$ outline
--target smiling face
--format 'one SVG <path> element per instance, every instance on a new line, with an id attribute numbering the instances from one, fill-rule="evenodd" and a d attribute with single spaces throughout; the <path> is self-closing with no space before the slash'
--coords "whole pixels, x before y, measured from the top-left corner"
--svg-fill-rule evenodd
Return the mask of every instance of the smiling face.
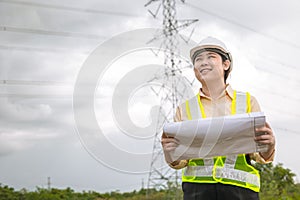
<path id="1" fill-rule="evenodd" d="M 228 60 L 223 61 L 221 56 L 217 53 L 210 51 L 205 51 L 197 55 L 197 56 L 194 61 L 194 70 L 196 78 L 203 84 L 211 81 L 222 80 L 223 83 L 224 81 L 224 71 L 228 69 L 230 65 L 230 61 Z"/>

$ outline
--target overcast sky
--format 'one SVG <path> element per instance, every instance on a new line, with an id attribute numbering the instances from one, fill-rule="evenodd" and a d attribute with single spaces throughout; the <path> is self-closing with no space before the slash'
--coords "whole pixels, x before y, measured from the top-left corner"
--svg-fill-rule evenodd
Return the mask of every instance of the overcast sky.
<path id="1" fill-rule="evenodd" d="M 145 8 L 147 1 L 95 0 L 78 1 L 70 0 L 53 0 L 49 1 L 29 0 L 0 0 L 0 183 L 9 185 L 18 189 L 25 188 L 32 190 L 36 187 L 47 187 L 47 177 L 51 177 L 51 186 L 60 188 L 71 187 L 77 190 L 95 190 L 100 192 L 117 190 L 126 191 L 140 188 L 147 183 L 154 135 L 148 134 L 140 136 L 137 132 L 125 134 L 118 129 L 123 125 L 116 124 L 118 117 L 112 106 L 114 92 L 121 85 L 122 90 L 129 90 L 131 81 L 126 88 L 119 82 L 132 80 L 132 74 L 139 78 L 133 80 L 143 80 L 145 73 L 140 73 L 137 68 L 148 65 L 161 65 L 163 59 L 149 51 L 127 52 L 127 54 L 110 61 L 110 66 L 100 66 L 103 58 L 99 58 L 99 67 L 106 67 L 99 79 L 96 93 L 95 112 L 98 123 L 105 137 L 89 135 L 89 141 L 98 140 L 97 148 L 93 149 L 93 143 L 86 144 L 86 134 L 78 131 L 74 118 L 73 95 L 74 86 L 92 52 L 104 46 L 104 42 L 130 31 L 147 28 L 162 28 L 161 8 L 155 20 L 147 10 L 155 11 L 160 3 L 155 3 Z M 300 84 L 298 60 L 300 52 L 300 2 L 295 0 L 279 1 L 261 1 L 257 0 L 244 2 L 231 0 L 223 1 L 186 0 L 185 4 L 177 1 L 177 19 L 200 19 L 197 23 L 180 33 L 188 36 L 193 29 L 192 40 L 196 42 L 209 35 L 219 38 L 224 41 L 233 54 L 234 66 L 229 81 L 235 89 L 248 91 L 256 97 L 274 130 L 277 142 L 275 163 L 282 163 L 296 173 L 299 181 L 300 171 L 300 163 L 298 158 L 300 135 L 298 126 L 300 115 L 298 103 L 300 99 Z M 157 104 L 157 99 L 151 93 L 149 88 L 140 83 L 139 88 L 130 92 L 129 105 L 129 117 L 139 128 L 151 124 L 151 108 Z M 106 59 L 130 42 L 121 43 L 107 42 L 108 47 L 105 53 Z M 110 144 L 124 154 L 108 150 Z M 192 71 L 187 71 L 185 75 L 189 78 L 193 76 Z M 195 84 L 192 89 L 196 92 L 199 86 Z M 185 55 L 189 52 L 180 52 Z"/>

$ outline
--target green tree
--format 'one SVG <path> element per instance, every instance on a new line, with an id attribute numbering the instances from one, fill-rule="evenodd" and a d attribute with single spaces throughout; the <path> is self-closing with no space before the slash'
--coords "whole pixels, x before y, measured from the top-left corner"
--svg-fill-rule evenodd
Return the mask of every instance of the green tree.
<path id="1" fill-rule="evenodd" d="M 10 187 L 6 185 L 2 186 L 1 182 L 0 184 L 0 200 L 18 200 L 20 199 L 19 196 L 18 192 L 15 191 L 14 188 Z"/>
<path id="2" fill-rule="evenodd" d="M 275 166 L 272 163 L 263 165 L 258 163 L 254 166 L 260 171 L 261 177 L 261 189 L 260 196 L 261 200 L 285 199 L 300 199 L 300 188 L 298 184 L 296 184 L 294 180 L 295 174 L 291 172 L 291 170 L 287 168 L 284 168 L 282 164 L 280 163 Z"/>

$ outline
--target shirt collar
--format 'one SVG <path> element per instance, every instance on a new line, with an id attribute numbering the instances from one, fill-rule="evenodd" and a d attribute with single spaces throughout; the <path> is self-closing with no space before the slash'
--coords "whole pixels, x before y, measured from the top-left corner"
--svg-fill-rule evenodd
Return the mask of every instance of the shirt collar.
<path id="1" fill-rule="evenodd" d="M 232 88 L 228 83 L 226 86 L 226 92 L 229 96 L 232 100 L 234 95 L 234 90 Z"/>
<path id="2" fill-rule="evenodd" d="M 226 86 L 225 91 L 228 96 L 232 99 L 233 99 L 234 90 L 232 88 L 229 84 L 226 84 Z M 200 96 L 206 98 L 210 99 L 211 98 L 207 96 L 202 92 L 202 88 L 200 88 L 199 92 Z"/>

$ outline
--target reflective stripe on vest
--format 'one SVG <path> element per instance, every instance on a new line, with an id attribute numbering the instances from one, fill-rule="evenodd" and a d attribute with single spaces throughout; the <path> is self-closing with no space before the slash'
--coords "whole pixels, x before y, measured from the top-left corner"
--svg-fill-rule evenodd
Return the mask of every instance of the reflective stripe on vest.
<path id="1" fill-rule="evenodd" d="M 259 172 L 252 166 L 247 163 L 244 153 L 240 155 L 220 156 L 212 158 L 198 159 L 191 159 L 189 162 L 187 167 L 183 169 L 182 178 L 182 182 L 214 183 L 220 182 L 221 183 L 229 184 L 247 188 L 258 192 L 260 187 L 260 181 Z M 231 110 L 232 114 L 239 114 L 247 112 L 247 113 L 251 112 L 250 94 L 234 91 Z M 200 94 L 187 101 L 186 102 L 186 112 L 189 120 L 194 119 L 202 118 L 206 118 L 203 106 L 200 99 Z"/>

